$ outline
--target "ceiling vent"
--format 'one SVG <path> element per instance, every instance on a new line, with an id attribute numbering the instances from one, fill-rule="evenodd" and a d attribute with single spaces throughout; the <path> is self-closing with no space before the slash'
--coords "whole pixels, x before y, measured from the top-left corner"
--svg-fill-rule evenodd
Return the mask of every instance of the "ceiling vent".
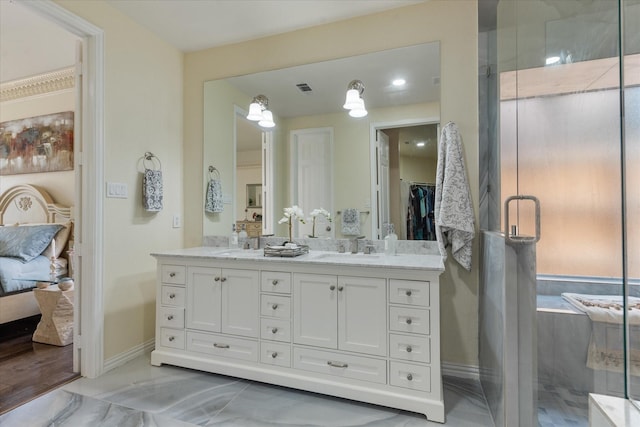
<path id="1" fill-rule="evenodd" d="M 296 84 L 296 86 L 300 91 L 304 93 L 308 93 L 312 92 L 312 88 L 306 83 L 298 83 L 300 84 Z"/>

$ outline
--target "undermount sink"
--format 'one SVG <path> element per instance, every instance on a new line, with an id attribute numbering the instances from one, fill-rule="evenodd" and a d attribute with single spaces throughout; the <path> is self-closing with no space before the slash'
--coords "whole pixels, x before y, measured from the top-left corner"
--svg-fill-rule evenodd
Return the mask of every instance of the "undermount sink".
<path id="1" fill-rule="evenodd" d="M 215 253 L 216 256 L 225 256 L 237 258 L 244 258 L 261 257 L 264 255 L 263 250 L 241 249 L 230 249 Z"/>
<path id="2" fill-rule="evenodd" d="M 322 253 L 318 254 L 313 258 L 318 259 L 333 259 L 342 261 L 351 259 L 355 260 L 378 259 L 385 255 L 377 253 L 371 254 L 358 253 L 354 254 L 349 252 L 341 253 Z"/>

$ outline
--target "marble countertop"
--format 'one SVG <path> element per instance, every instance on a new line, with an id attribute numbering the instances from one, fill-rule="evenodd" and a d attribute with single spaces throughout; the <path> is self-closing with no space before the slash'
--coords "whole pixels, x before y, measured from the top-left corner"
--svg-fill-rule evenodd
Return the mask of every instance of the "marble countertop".
<path id="1" fill-rule="evenodd" d="M 192 248 L 180 249 L 151 253 L 155 257 L 177 257 L 202 258 L 220 260 L 238 260 L 269 263 L 277 262 L 284 263 L 304 263 L 316 265 L 343 265 L 376 268 L 421 269 L 444 271 L 444 265 L 441 256 L 424 254 L 408 254 L 386 255 L 382 253 L 365 254 L 361 253 L 353 254 L 349 252 L 343 253 L 332 251 L 311 250 L 306 254 L 295 257 L 276 257 L 264 256 L 263 250 L 243 249 L 234 249 L 218 247 L 196 247 Z"/>

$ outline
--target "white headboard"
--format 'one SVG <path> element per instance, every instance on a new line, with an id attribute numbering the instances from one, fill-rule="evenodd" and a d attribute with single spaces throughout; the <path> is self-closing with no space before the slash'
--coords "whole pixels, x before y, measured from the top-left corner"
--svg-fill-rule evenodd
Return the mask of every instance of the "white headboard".
<path id="1" fill-rule="evenodd" d="M 11 225 L 17 223 L 65 223 L 72 219 L 72 208 L 54 202 L 49 193 L 44 189 L 34 185 L 22 184 L 10 188 L 0 196 L 0 225 Z"/>

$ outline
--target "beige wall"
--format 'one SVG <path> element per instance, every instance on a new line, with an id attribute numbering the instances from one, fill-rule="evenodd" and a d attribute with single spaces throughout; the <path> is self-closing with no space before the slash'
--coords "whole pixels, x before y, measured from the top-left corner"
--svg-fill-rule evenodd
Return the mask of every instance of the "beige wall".
<path id="1" fill-rule="evenodd" d="M 438 40 L 441 42 L 441 123 L 452 121 L 457 123 L 462 134 L 476 217 L 478 212 L 478 175 L 477 0 L 433 0 L 427 2 L 390 11 L 247 42 L 186 54 L 184 73 L 184 160 L 185 246 L 198 246 L 202 241 L 204 179 L 202 170 L 192 166 L 202 164 L 203 152 L 203 86 L 205 81 L 269 70 Z M 441 283 L 442 357 L 445 362 L 477 365 L 477 295 L 478 279 L 477 254 L 478 246 L 476 242 L 473 271 L 468 273 L 449 259 Z"/>
<path id="2" fill-rule="evenodd" d="M 75 93 L 73 89 L 69 89 L 51 93 L 8 101 L 0 103 L 0 122 L 8 121 L 56 113 L 75 110 Z M 7 175 L 0 177 L 0 193 L 15 185 L 22 184 L 31 184 L 40 186 L 48 191 L 57 203 L 70 206 L 74 205 L 75 175 L 74 171 L 62 171 L 58 172 Z"/>
<path id="3" fill-rule="evenodd" d="M 104 277 L 104 359 L 118 355 L 154 338 L 155 330 L 155 262 L 149 252 L 181 247 L 183 243 L 183 229 L 172 229 L 172 215 L 183 213 L 183 95 L 183 54 L 102 1 L 57 1 L 63 7 L 104 30 L 105 40 L 104 168 L 106 181 L 128 184 L 129 195 L 127 199 L 104 199 Z M 139 161 L 146 151 L 152 151 L 162 162 L 164 193 L 164 209 L 159 213 L 148 213 L 143 210 L 141 200 L 141 165 Z"/>

